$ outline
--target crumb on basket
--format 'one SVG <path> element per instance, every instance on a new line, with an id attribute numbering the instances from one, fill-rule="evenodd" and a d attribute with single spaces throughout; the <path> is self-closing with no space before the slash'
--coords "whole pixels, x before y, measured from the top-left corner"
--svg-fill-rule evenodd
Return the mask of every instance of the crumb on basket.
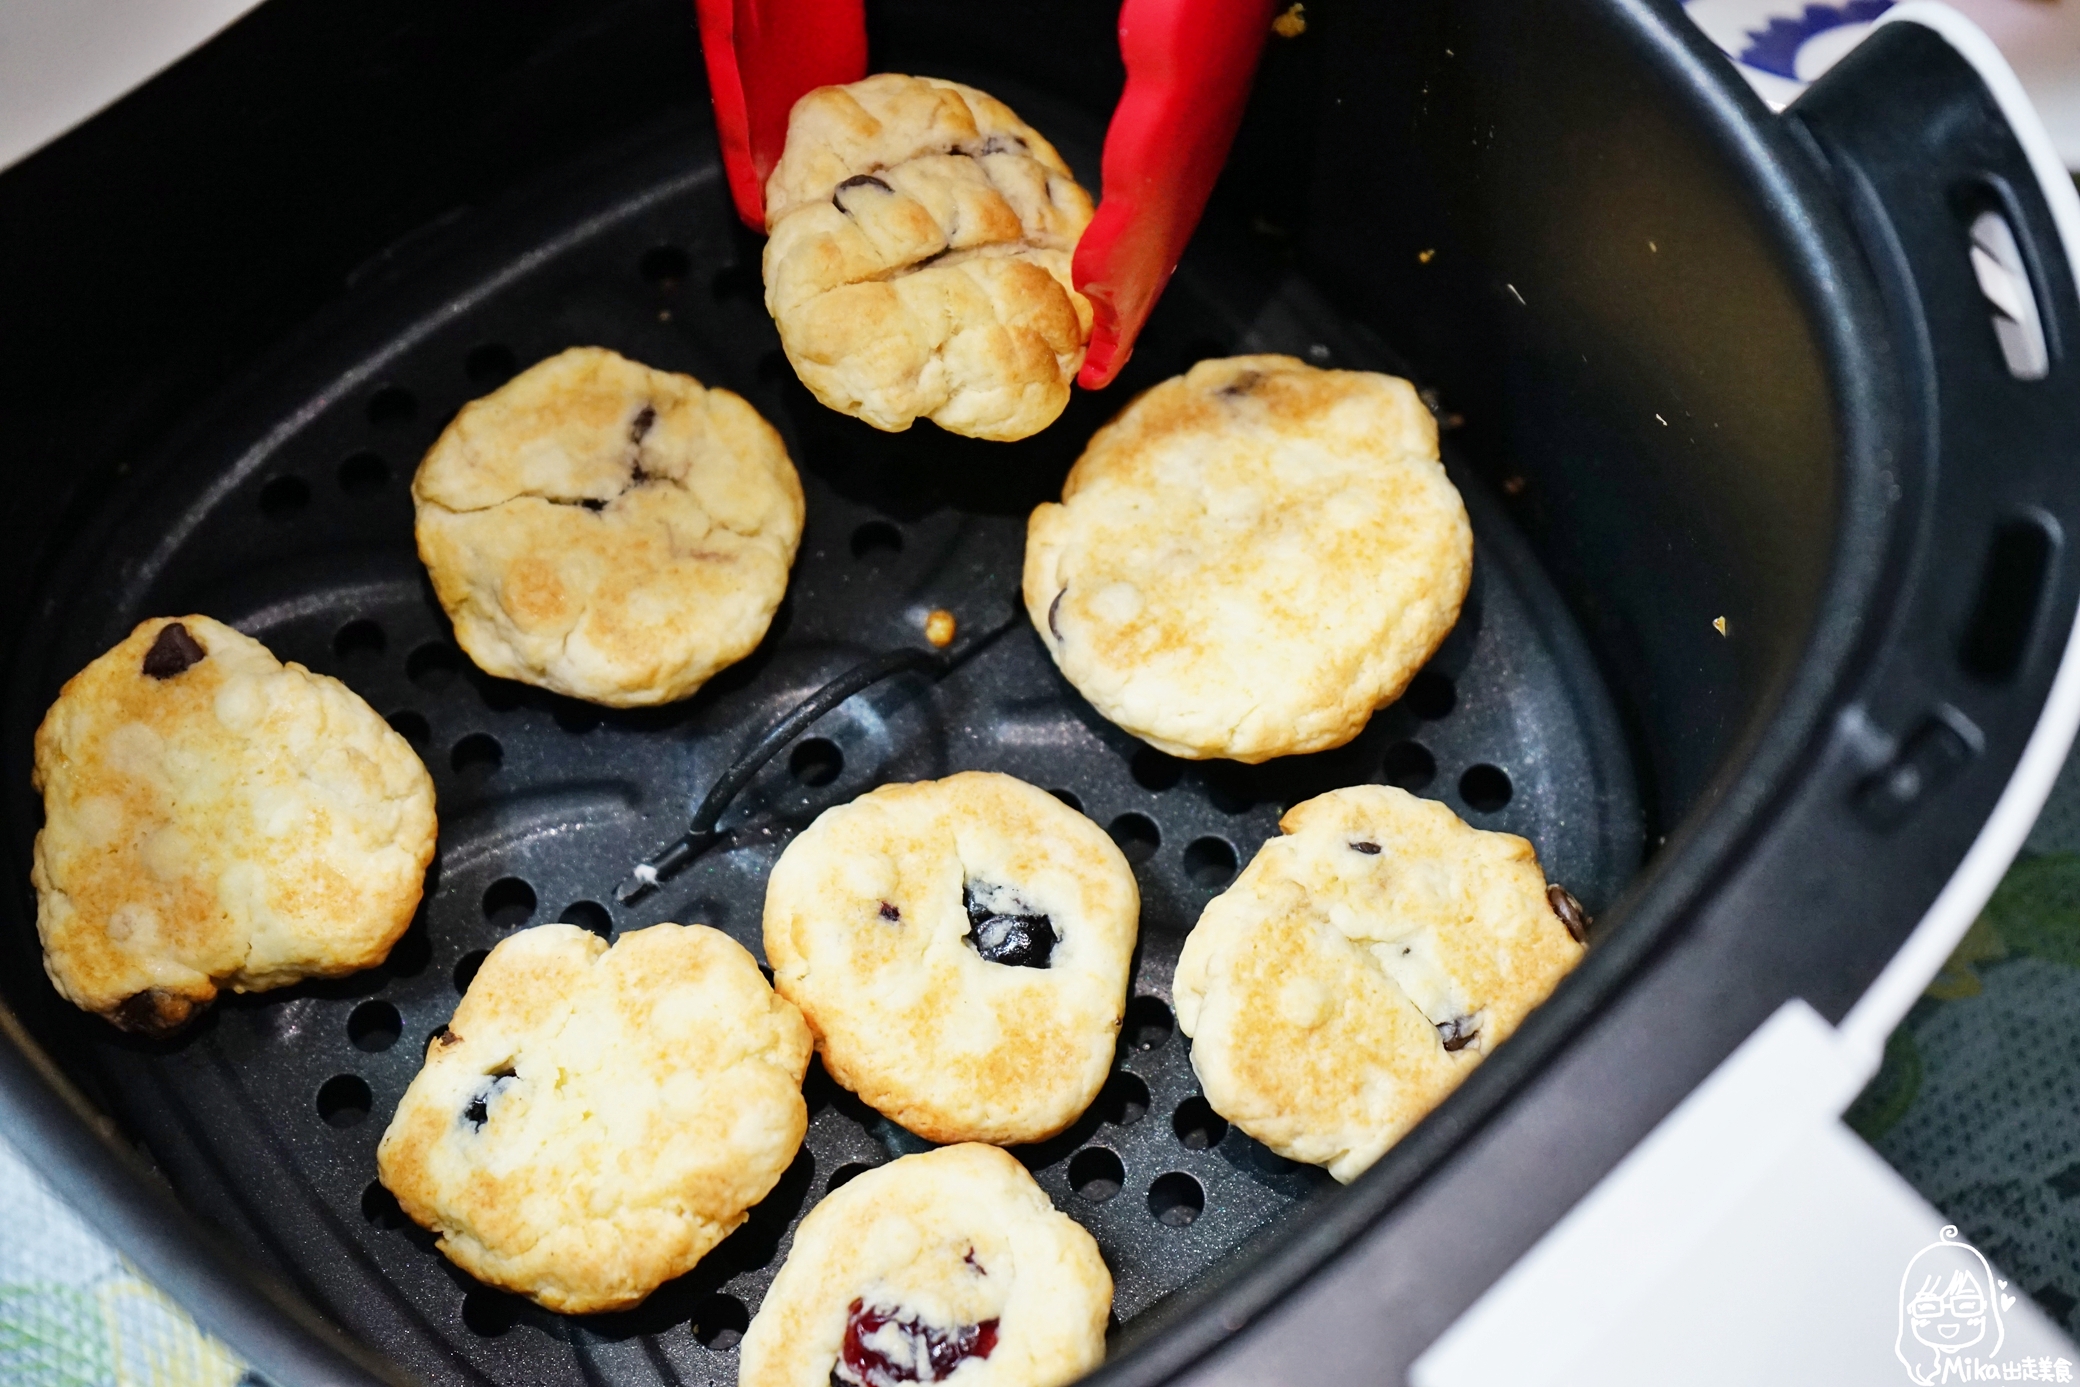
<path id="1" fill-rule="evenodd" d="M 1293 3 L 1274 18 L 1272 26 L 1275 33 L 1280 37 L 1289 39 L 1297 37 L 1306 31 L 1306 22 L 1304 16 L 1304 3 Z"/>
<path id="2" fill-rule="evenodd" d="M 935 609 L 926 616 L 924 623 L 924 633 L 929 643 L 937 648 L 944 648 L 953 641 L 958 627 L 953 613 L 944 609 Z"/>

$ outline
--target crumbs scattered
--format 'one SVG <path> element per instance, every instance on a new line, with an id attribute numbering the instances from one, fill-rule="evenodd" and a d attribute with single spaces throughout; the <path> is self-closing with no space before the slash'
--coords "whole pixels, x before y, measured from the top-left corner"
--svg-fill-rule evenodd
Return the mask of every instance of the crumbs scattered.
<path id="1" fill-rule="evenodd" d="M 1272 25 L 1273 30 L 1278 36 L 1288 39 L 1296 38 L 1306 31 L 1306 22 L 1304 16 L 1304 4 L 1295 2 L 1274 18 Z"/>
<path id="2" fill-rule="evenodd" d="M 1712 624 L 1715 630 L 1723 637 L 1727 636 L 1728 632 L 1728 627 L 1726 619 L 1723 615 L 1715 618 Z"/>
<path id="3" fill-rule="evenodd" d="M 955 637 L 957 626 L 956 619 L 950 611 L 943 609 L 934 609 L 925 617 L 924 630 L 927 641 L 936 648 L 943 648 L 949 645 Z"/>
<path id="4" fill-rule="evenodd" d="M 1520 495 L 1526 488 L 1526 479 L 1521 475 L 1512 475 L 1504 479 L 1502 486 L 1505 495 L 1513 497 Z"/>
<path id="5" fill-rule="evenodd" d="M 1419 252 L 1417 258 L 1420 264 L 1428 264 L 1434 259 L 1437 253 L 1433 247 Z"/>

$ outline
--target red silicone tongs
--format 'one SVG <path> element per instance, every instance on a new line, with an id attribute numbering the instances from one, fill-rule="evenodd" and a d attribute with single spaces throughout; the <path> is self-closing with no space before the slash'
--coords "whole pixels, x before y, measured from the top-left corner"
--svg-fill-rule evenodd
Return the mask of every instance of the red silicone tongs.
<path id="1" fill-rule="evenodd" d="M 1128 80 L 1106 135 L 1102 165 L 1103 197 L 1073 256 L 1072 279 L 1094 308 L 1094 328 L 1078 383 L 1097 389 L 1114 379 L 1183 252 L 1233 142 L 1276 0 L 1125 0 L 1117 27 Z M 816 86 L 854 81 L 866 74 L 864 0 L 696 0 L 700 31 L 731 191 L 741 219 L 763 232 L 763 187 L 784 148 L 788 116 L 796 100 Z"/>

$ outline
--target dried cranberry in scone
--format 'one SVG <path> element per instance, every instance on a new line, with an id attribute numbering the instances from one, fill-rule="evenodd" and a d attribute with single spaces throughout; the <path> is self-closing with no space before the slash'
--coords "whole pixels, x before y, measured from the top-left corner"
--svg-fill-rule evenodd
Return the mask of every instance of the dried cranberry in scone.
<path id="1" fill-rule="evenodd" d="M 1055 1387 L 1081 1376 L 1101 1362 L 1112 1282 L 1090 1234 L 1055 1208 L 1019 1162 L 998 1148 L 966 1143 L 900 1159 L 856 1177 L 822 1200 L 799 1225 L 791 1251 L 742 1341 L 739 1387 L 797 1387 L 828 1382 L 836 1387 L 891 1387 L 956 1380 L 1006 1387 Z"/>

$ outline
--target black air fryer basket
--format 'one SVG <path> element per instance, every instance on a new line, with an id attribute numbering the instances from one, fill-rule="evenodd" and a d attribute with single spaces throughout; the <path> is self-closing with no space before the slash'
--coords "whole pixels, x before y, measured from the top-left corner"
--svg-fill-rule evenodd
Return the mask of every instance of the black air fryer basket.
<path id="1" fill-rule="evenodd" d="M 0 1118 L 65 1193 L 266 1375 L 285 1383 L 722 1383 L 797 1220 L 830 1186 L 915 1144 L 812 1068 L 805 1149 L 743 1230 L 632 1313 L 561 1318 L 452 1269 L 373 1180 L 376 1138 L 483 952 L 517 925 L 562 918 L 611 934 L 667 919 L 713 923 L 757 950 L 764 876 L 791 833 L 874 784 L 990 767 L 1045 785 L 1112 830 L 1144 891 L 1141 945 L 1117 1070 L 1094 1109 L 1060 1139 L 1018 1152 L 1053 1199 L 1095 1233 L 1119 1286 L 1107 1383 L 1390 1381 L 1748 1033 L 1792 996 L 1839 1020 L 1901 945 L 1973 842 L 2040 720 L 2080 594 L 2066 535 L 2080 532 L 2080 304 L 2051 210 L 1987 87 L 1940 36 L 1911 22 L 1886 27 L 1781 120 L 1769 115 L 1667 2 L 1310 1 L 1305 36 L 1271 41 L 1237 148 L 1198 235 L 1120 381 L 1020 445 L 876 431 L 819 407 L 791 375 L 761 301 L 757 242 L 731 215 L 685 0 L 269 2 L 185 62 L 0 178 L 0 379 L 6 427 L 4 804 L 13 889 L 0 922 Z M 1256 350 L 1408 375 L 1428 392 L 1477 535 L 1474 586 L 1458 629 L 1404 697 L 1345 749 L 1253 767 L 1172 760 L 1103 722 L 1061 679 L 1015 606 L 1024 525 L 1097 426 L 1137 391 L 1205 357 Z M 382 969 L 220 1003 L 171 1043 L 130 1038 L 62 1003 L 41 974 L 28 881 L 30 733 L 61 682 L 147 615 L 209 612 L 358 690 L 420 749 L 439 789 L 440 850 L 423 913 Z M 1455 1095 L 1347 1191 L 1232 1131 L 1199 1097 L 1168 989 L 1183 934 L 1297 799 L 1363 780 L 1406 785 L 1481 825 L 1523 833 L 1596 918 L 1586 963 Z M 740 391 L 782 430 L 808 491 L 808 523 L 788 597 L 761 649 L 681 705 L 617 713 L 482 676 L 457 651 L 412 550 L 409 474 L 455 409 L 534 360 L 587 343 Z M 963 78 L 996 93 L 1057 142 L 1088 186 L 1121 79 L 1110 3 L 870 3 L 872 68 Z M 923 614 L 942 606 L 971 634 L 951 670 L 899 673 L 840 705 L 783 748 L 730 805 L 717 846 L 634 906 L 611 894 L 764 726 L 832 677 L 920 638 Z M 2046 374 L 2017 378 L 1966 258 L 1970 227 L 1987 211 L 2009 224 L 2044 327 Z"/>

